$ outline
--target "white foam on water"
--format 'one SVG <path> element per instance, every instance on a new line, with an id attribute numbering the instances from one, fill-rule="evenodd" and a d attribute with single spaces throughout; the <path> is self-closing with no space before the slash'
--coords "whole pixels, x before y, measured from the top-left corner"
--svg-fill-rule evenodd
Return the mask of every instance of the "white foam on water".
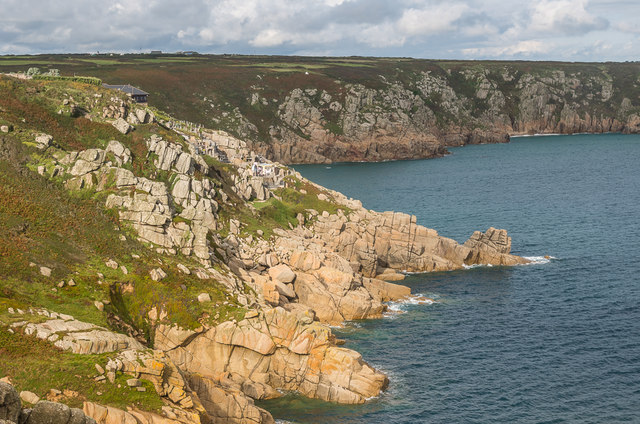
<path id="1" fill-rule="evenodd" d="M 489 268 L 495 266 L 491 264 L 478 264 L 468 265 L 464 264 L 462 265 L 464 269 L 473 269 L 482 267 L 486 267 Z"/>
<path id="2" fill-rule="evenodd" d="M 556 136 L 565 135 L 567 134 L 553 133 L 537 133 L 535 134 L 524 134 L 511 136 L 511 138 L 516 138 L 533 137 L 537 137 Z"/>
<path id="3" fill-rule="evenodd" d="M 522 257 L 530 261 L 528 264 L 522 264 L 525 265 L 530 265 L 547 264 L 553 260 L 558 259 L 558 258 L 551 256 L 524 256 Z"/>
<path id="4" fill-rule="evenodd" d="M 397 315 L 407 313 L 407 306 L 412 305 L 430 305 L 436 302 L 435 300 L 426 296 L 422 294 L 416 294 L 401 300 L 388 302 L 387 304 L 388 310 L 382 315 L 386 318 L 394 319 Z"/>

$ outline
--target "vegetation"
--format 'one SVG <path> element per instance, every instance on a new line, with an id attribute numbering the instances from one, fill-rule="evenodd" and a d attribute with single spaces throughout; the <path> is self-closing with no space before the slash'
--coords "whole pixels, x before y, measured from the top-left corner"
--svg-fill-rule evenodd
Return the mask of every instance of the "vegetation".
<path id="1" fill-rule="evenodd" d="M 435 93 L 421 93 L 414 84 L 425 72 L 445 80 L 457 95 L 467 99 L 471 118 L 480 118 L 489 106 L 487 99 L 479 99 L 474 95 L 479 80 L 467 77 L 471 74 L 486 76 L 505 94 L 504 114 L 516 121 L 520 113 L 518 79 L 527 72 L 539 78 L 547 78 L 559 71 L 579 75 L 581 83 L 576 87 L 575 94 L 558 92 L 556 101 L 571 101 L 581 105 L 576 112 L 589 115 L 611 114 L 612 108 L 619 106 L 625 97 L 630 99 L 632 108 L 640 108 L 640 63 L 572 63 L 550 62 L 453 61 L 398 58 L 353 58 L 217 55 L 141 55 L 60 55 L 14 56 L 0 58 L 0 71 L 24 71 L 27 66 L 42 66 L 55 67 L 64 75 L 88 75 L 113 83 L 131 83 L 149 92 L 151 105 L 166 111 L 177 118 L 203 124 L 210 128 L 221 129 L 241 138 L 262 143 L 270 143 L 270 127 L 287 127 L 278 116 L 278 108 L 294 88 L 316 89 L 318 93 L 327 92 L 334 100 L 343 101 L 348 84 L 360 84 L 368 88 L 383 89 L 398 84 L 416 93 L 435 114 L 437 125 L 444 128 L 450 125 L 466 124 L 440 104 Z M 340 114 L 314 100 L 314 105 L 321 110 L 326 129 L 336 136 L 343 136 Z M 610 79 L 614 91 L 609 102 L 600 102 L 588 95 L 601 88 L 593 85 L 596 79 Z M 515 79 L 502 78 L 506 68 Z M 257 103 L 250 101 L 255 92 L 262 100 Z"/>
<path id="2" fill-rule="evenodd" d="M 98 78 L 93 77 L 89 77 L 75 76 L 74 77 L 54 75 L 34 75 L 33 79 L 39 80 L 54 81 L 58 81 L 60 80 L 76 82 L 87 84 L 90 84 L 98 86 L 102 85 L 102 80 Z"/>
<path id="3" fill-rule="evenodd" d="M 82 408 L 84 400 L 113 406 L 126 410 L 127 406 L 139 408 L 143 410 L 160 412 L 163 403 L 151 382 L 142 380 L 141 384 L 147 391 L 141 392 L 127 386 L 126 380 L 132 377 L 122 374 L 117 375 L 115 384 L 105 381 L 99 382 L 94 379 L 98 375 L 94 364 L 106 365 L 110 355 L 81 355 L 63 351 L 55 347 L 49 342 L 18 332 L 12 334 L 4 330 L 0 334 L 0 375 L 9 377 L 18 391 L 29 390 L 44 399 L 51 389 L 61 390 L 62 394 L 62 401 L 71 407 Z"/>
<path id="4" fill-rule="evenodd" d="M 212 323 L 243 316 L 244 310 L 229 295 L 225 287 L 213 280 L 202 280 L 194 275 L 185 275 L 177 269 L 178 262 L 195 270 L 200 264 L 187 257 L 166 257 L 151 250 L 137 241 L 134 233 L 120 224 L 117 211 L 104 211 L 104 200 L 109 191 L 98 193 L 92 190 L 69 191 L 62 176 L 51 181 L 34 172 L 39 165 L 52 172 L 52 155 L 62 158 L 66 153 L 53 147 L 44 155 L 35 148 L 34 137 L 40 133 L 52 134 L 57 145 L 66 150 L 82 150 L 92 147 L 105 147 L 108 140 L 117 139 L 130 148 L 134 159 L 130 169 L 137 175 L 169 179 L 156 171 L 143 140 L 154 133 L 169 140 L 181 141 L 180 137 L 157 125 L 139 125 L 133 134 L 123 135 L 106 123 L 54 112 L 66 98 L 85 105 L 87 114 L 103 107 L 100 101 L 107 94 L 103 88 L 67 81 L 27 81 L 20 83 L 0 77 L 0 107 L 3 112 L 3 119 L 15 126 L 15 131 L 0 138 L 0 236 L 7 242 L 0 244 L 0 302 L 45 308 L 73 316 L 81 320 L 127 332 L 133 331 L 143 336 L 149 344 L 153 343 L 152 323 L 148 314 L 153 310 L 166 312 L 166 321 L 187 328 L 196 328 L 204 322 Z M 160 266 L 169 276 L 160 282 L 151 281 L 149 271 Z M 202 292 L 209 293 L 213 301 L 202 304 L 195 299 Z M 127 270 L 109 268 L 104 263 L 111 258 Z M 94 301 L 109 301 L 103 313 L 94 307 Z M 51 278 L 41 275 L 40 266 L 52 269 Z M 58 284 L 73 279 L 76 285 Z M 108 174 L 104 186 L 110 187 Z"/>

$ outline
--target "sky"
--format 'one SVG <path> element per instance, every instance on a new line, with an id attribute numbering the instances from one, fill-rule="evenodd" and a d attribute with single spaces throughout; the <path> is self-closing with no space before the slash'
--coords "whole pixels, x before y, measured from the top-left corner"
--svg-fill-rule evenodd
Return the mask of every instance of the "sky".
<path id="1" fill-rule="evenodd" d="M 63 0 L 0 0 L 0 54 L 79 53 L 142 53 L 157 49 L 165 52 L 188 51 L 218 54 L 225 53 L 324 56 L 375 56 L 444 59 L 553 60 L 572 61 L 640 61 L 640 0 L 290 0 Z"/>

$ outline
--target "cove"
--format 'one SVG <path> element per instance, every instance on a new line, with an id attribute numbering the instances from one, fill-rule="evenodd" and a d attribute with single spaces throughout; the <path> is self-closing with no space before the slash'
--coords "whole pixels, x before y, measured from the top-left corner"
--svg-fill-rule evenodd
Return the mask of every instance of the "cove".
<path id="1" fill-rule="evenodd" d="M 391 308 L 405 312 L 379 320 L 353 322 L 334 332 L 348 341 L 345 346 L 359 351 L 368 362 L 390 375 L 390 387 L 383 395 L 360 406 L 342 406 L 290 396 L 262 403 L 278 419 L 299 423 L 449 423 L 454 422 L 477 423 L 511 422 L 533 423 L 637 422 L 640 418 L 640 308 L 639 211 L 640 200 L 640 136 L 611 134 L 513 138 L 509 144 L 481 145 L 452 149 L 452 154 L 444 158 L 414 161 L 295 166 L 308 179 L 362 201 L 365 207 L 379 211 L 394 210 L 417 215 L 418 222 L 462 243 L 476 230 L 484 231 L 491 226 L 507 229 L 513 240 L 513 254 L 536 258 L 536 264 L 516 267 L 482 267 L 453 272 L 413 275 L 404 281 L 413 291 L 436 299 L 433 305 L 394 304 Z M 555 259 L 543 260 L 545 254 Z"/>

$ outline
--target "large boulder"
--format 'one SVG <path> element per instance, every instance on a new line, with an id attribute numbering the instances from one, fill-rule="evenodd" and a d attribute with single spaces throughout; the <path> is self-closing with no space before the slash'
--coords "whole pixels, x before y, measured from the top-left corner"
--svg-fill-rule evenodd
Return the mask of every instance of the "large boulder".
<path id="1" fill-rule="evenodd" d="M 53 136 L 46 134 L 39 134 L 35 139 L 36 144 L 39 149 L 44 149 L 48 147 L 52 144 L 53 140 Z"/>
<path id="2" fill-rule="evenodd" d="M 122 118 L 117 118 L 112 124 L 115 128 L 123 134 L 128 134 L 133 128 L 126 120 Z"/>
<path id="3" fill-rule="evenodd" d="M 273 280 L 286 284 L 291 283 L 296 279 L 296 275 L 291 269 L 291 268 L 284 264 L 281 264 L 276 266 L 269 269 L 269 274 Z"/>
<path id="4" fill-rule="evenodd" d="M 123 164 L 128 163 L 131 159 L 131 154 L 130 150 L 117 140 L 111 140 L 108 144 L 106 150 L 107 153 L 113 153 L 120 167 Z"/>
<path id="5" fill-rule="evenodd" d="M 511 248 L 511 237 L 507 236 L 507 231 L 503 229 L 496 229 L 491 227 L 484 233 L 477 231 L 464 243 L 464 247 L 471 250 L 465 259 L 465 263 L 470 264 L 514 265 L 530 262 L 528 260 L 510 254 Z"/>
<path id="6" fill-rule="evenodd" d="M 0 419 L 16 422 L 17 424 L 21 409 L 21 403 L 19 395 L 12 385 L 0 381 Z"/>
<path id="7" fill-rule="evenodd" d="M 182 370 L 214 380 L 224 373 L 234 374 L 253 395 L 259 393 L 253 389 L 263 384 L 275 389 L 297 391 L 306 396 L 341 403 L 363 403 L 367 398 L 378 395 L 388 382 L 386 376 L 367 365 L 359 354 L 348 349 L 339 348 L 333 345 L 333 337 L 329 328 L 310 319 L 304 320 L 278 306 L 261 314 L 253 315 L 239 322 L 225 322 L 197 336 L 189 343 L 166 352 Z"/>
<path id="8" fill-rule="evenodd" d="M 92 417 L 87 417 L 82 410 L 75 408 L 70 408 L 66 405 L 60 403 L 45 401 L 39 401 L 33 408 L 26 419 L 23 424 L 96 424 L 96 421 Z"/>

